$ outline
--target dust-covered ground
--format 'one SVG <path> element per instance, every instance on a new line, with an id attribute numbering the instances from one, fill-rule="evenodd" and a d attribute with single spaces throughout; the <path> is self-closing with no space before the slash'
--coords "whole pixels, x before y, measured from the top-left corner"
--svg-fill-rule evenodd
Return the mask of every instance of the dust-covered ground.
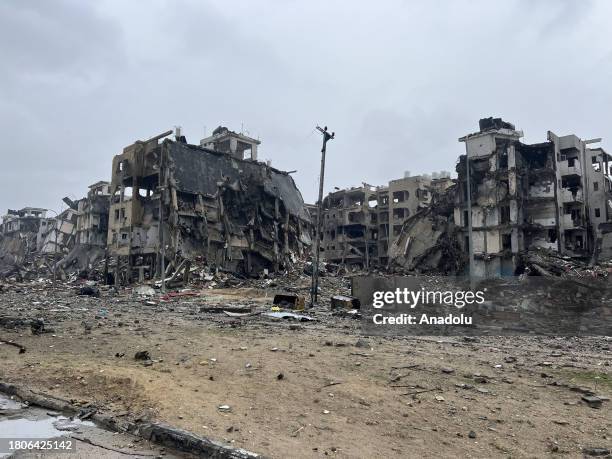
<path id="1" fill-rule="evenodd" d="M 273 289 L 206 289 L 161 300 L 159 293 L 144 299 L 128 289 L 117 292 L 102 288 L 100 297 L 78 296 L 70 286 L 35 283 L 9 284 L 0 295 L 0 340 L 16 343 L 27 348 L 24 354 L 14 345 L 0 344 L 0 380 L 84 404 L 94 403 L 100 411 L 127 418 L 158 420 L 222 442 L 276 458 L 321 457 L 544 457 L 548 456 L 579 457 L 612 446 L 612 419 L 607 398 L 612 392 L 610 338 L 488 337 L 468 340 L 458 337 L 381 338 L 360 336 L 360 322 L 348 316 L 335 316 L 325 306 L 305 313 L 317 320 L 305 322 L 277 319 L 260 314 L 271 310 Z M 250 306 L 255 313 L 231 318 L 221 310 L 225 307 Z M 581 398 L 591 392 L 605 399 L 597 409 Z M 42 317 L 45 332 L 33 335 L 30 322 Z M 135 360 L 138 351 L 148 351 L 149 359 Z"/>

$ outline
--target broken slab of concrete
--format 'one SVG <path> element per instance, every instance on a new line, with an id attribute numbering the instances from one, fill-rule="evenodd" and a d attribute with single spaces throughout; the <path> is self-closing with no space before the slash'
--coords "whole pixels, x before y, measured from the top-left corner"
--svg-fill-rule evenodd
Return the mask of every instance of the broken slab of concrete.
<path id="1" fill-rule="evenodd" d="M 399 268 L 411 271 L 453 274 L 461 272 L 465 265 L 466 257 L 458 241 L 458 233 L 453 218 L 453 204 L 457 190 L 457 186 L 452 186 L 440 193 L 435 194 L 429 207 L 421 210 L 405 221 L 399 235 L 389 249 L 389 260 L 391 268 Z"/>
<path id="2" fill-rule="evenodd" d="M 360 309 L 361 305 L 360 300 L 355 297 L 346 296 L 342 295 L 336 295 L 331 298 L 331 309 L 350 309 L 348 310 L 356 309 Z"/>
<path id="3" fill-rule="evenodd" d="M 285 293 L 281 294 L 276 294 L 273 300 L 273 304 L 280 307 L 292 309 L 297 310 L 304 310 L 305 304 L 305 298 L 300 295 L 289 293 Z"/>

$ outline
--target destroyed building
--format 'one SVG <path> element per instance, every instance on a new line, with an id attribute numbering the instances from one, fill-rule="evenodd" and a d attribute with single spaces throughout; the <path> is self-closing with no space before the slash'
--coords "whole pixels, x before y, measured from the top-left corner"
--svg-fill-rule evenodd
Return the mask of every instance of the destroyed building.
<path id="1" fill-rule="evenodd" d="M 57 214 L 52 210 L 28 207 L 17 211 L 9 210 L 3 218 L 2 232 L 0 243 L 0 276 L 5 276 L 17 273 L 22 277 L 26 275 L 34 276 L 38 273 L 51 272 L 53 264 L 62 256 L 69 252 L 75 243 L 76 210 L 69 208 Z M 48 212 L 52 212 L 56 214 L 53 218 L 46 217 Z"/>
<path id="2" fill-rule="evenodd" d="M 450 177 L 450 172 L 444 171 L 440 173 L 435 172 L 430 175 L 410 176 L 410 172 L 406 172 L 403 178 L 390 181 L 388 186 L 389 202 L 389 226 L 393 229 L 387 233 L 389 237 L 389 245 L 393 244 L 394 240 L 398 237 L 401 231 L 403 223 L 412 215 L 422 209 L 429 207 L 432 197 L 432 191 L 443 191 L 453 183 Z M 384 218 L 380 221 L 387 221 Z"/>
<path id="3" fill-rule="evenodd" d="M 64 201 L 71 205 L 76 215 L 74 243 L 59 264 L 62 271 L 73 269 L 80 272 L 88 272 L 94 268 L 95 264 L 105 258 L 108 233 L 108 223 L 110 203 L 110 183 L 106 181 L 99 181 L 89 186 L 88 195 L 74 203 L 64 197 Z"/>
<path id="4" fill-rule="evenodd" d="M 207 149 L 224 152 L 238 159 L 250 159 L 256 161 L 258 158 L 258 147 L 261 142 L 242 133 L 236 133 L 223 126 L 219 126 L 213 131 L 212 136 L 204 138 L 200 142 L 200 146 Z"/>
<path id="5" fill-rule="evenodd" d="M 19 210 L 13 210 L 9 209 L 6 214 L 2 218 L 1 233 L 5 235 L 12 234 L 19 232 L 32 232 L 37 233 L 40 225 L 41 220 L 46 218 L 47 209 L 30 207 L 26 207 Z"/>
<path id="6" fill-rule="evenodd" d="M 78 244 L 102 247 L 106 247 L 108 228 L 108 217 L 110 205 L 110 183 L 106 181 L 99 181 L 89 186 L 89 191 L 86 197 L 78 201 L 77 208 L 77 215 L 76 238 Z"/>
<path id="7" fill-rule="evenodd" d="M 172 279 L 189 272 L 189 264 L 197 258 L 211 267 L 248 274 L 257 274 L 266 270 L 275 271 L 285 267 L 310 245 L 310 220 L 301 195 L 290 175 L 255 160 L 258 141 L 253 140 L 249 150 L 244 144 L 246 136 L 218 127 L 210 138 L 201 141 L 206 147 L 187 144 L 184 137 L 177 133 L 176 140 L 164 139 L 172 130 L 146 141 L 138 141 L 113 158 L 108 233 L 108 254 L 116 260 L 115 281 L 120 282 L 153 277 L 161 272 L 163 257 L 166 275 Z M 241 157 L 247 150 L 251 152 L 248 158 Z"/>
<path id="8" fill-rule="evenodd" d="M 480 121 L 480 131 L 458 139 L 465 144 L 470 167 L 472 238 L 475 261 L 475 275 L 485 277 L 514 274 L 520 266 L 519 253 L 534 248 L 547 248 L 571 257 L 591 257 L 596 249 L 604 256 L 612 249 L 611 241 L 605 235 L 605 226 L 612 216 L 610 204 L 610 157 L 602 148 L 592 149 L 588 146 L 601 140 L 585 141 L 574 135 L 559 136 L 549 131 L 547 142 L 528 145 L 519 141 L 523 134 L 511 124 L 498 119 L 488 118 Z M 461 242 L 466 250 L 469 242 L 466 156 L 463 155 L 457 167 L 460 191 L 456 196 L 454 219 L 461 228 Z"/>
<path id="9" fill-rule="evenodd" d="M 358 265 L 365 267 L 378 262 L 378 226 L 377 193 L 376 188 L 364 183 L 362 187 L 336 191 L 324 198 L 321 227 L 321 255 L 326 261 L 349 265 Z"/>
<path id="10" fill-rule="evenodd" d="M 470 202 L 468 203 L 468 174 L 466 155 L 460 156 L 457 166 L 458 186 L 449 190 L 431 210 L 419 213 L 404 224 L 401 235 L 390 251 L 391 264 L 409 269 L 423 270 L 438 269 L 444 257 L 452 256 L 458 246 L 461 253 L 453 256 L 458 259 L 467 260 L 470 237 L 468 221 L 471 206 L 472 231 L 471 235 L 474 254 L 474 275 L 480 277 L 492 277 L 515 274 L 523 268 L 524 252 L 535 249 L 545 249 L 570 257 L 587 259 L 608 258 L 612 256 L 612 216 L 611 157 L 601 148 L 590 148 L 602 139 L 582 140 L 574 135 L 558 136 L 548 131 L 548 141 L 535 144 L 525 144 L 520 141 L 523 135 L 515 126 L 498 118 L 481 119 L 479 131 L 460 138 L 465 144 L 469 162 Z M 460 273 L 466 263 L 450 264 L 443 262 L 445 272 Z M 449 199 L 453 202 L 453 210 L 449 212 Z"/>
<path id="11" fill-rule="evenodd" d="M 457 192 L 457 185 L 445 179 L 443 186 L 431 187 L 431 200 L 429 206 L 421 209 L 406 219 L 400 233 L 389 247 L 389 267 L 394 270 L 398 268 L 404 270 L 425 273 L 434 273 L 457 274 L 463 273 L 467 259 L 462 246 L 458 242 L 458 230 L 454 223 L 454 216 L 455 196 Z"/>
<path id="12" fill-rule="evenodd" d="M 2 217 L 2 223 L 0 227 L 0 275 L 6 275 L 15 271 L 18 267 L 24 263 L 29 254 L 37 252 L 42 245 L 41 232 L 42 227 L 45 232 L 49 221 L 46 217 L 47 209 L 30 207 L 26 207 L 19 210 L 13 210 L 9 209 L 6 214 Z"/>
<path id="13" fill-rule="evenodd" d="M 56 215 L 58 216 L 47 223 L 47 230 L 43 235 L 41 232 L 42 240 L 40 250 L 42 254 L 51 254 L 66 253 L 74 246 L 76 234 L 77 212 L 75 209 L 69 208 Z"/>
<path id="14" fill-rule="evenodd" d="M 432 186 L 442 190 L 452 183 L 449 172 L 434 175 L 410 176 L 408 172 L 404 178 L 390 181 L 387 186 L 375 187 L 364 183 L 361 187 L 336 191 L 328 195 L 323 201 L 321 254 L 326 261 L 365 268 L 372 266 L 386 266 L 388 262 L 389 248 L 400 234 L 403 224 L 409 217 L 430 204 L 431 200 Z"/>

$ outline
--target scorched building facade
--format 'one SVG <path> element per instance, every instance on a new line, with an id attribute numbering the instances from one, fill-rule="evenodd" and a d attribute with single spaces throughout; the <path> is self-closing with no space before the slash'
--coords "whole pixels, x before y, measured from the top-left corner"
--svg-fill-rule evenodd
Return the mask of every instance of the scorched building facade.
<path id="1" fill-rule="evenodd" d="M 310 219 L 305 209 L 302 197 L 290 175 L 255 160 L 238 158 L 235 152 L 218 151 L 186 143 L 184 137 L 177 136 L 175 140 L 163 139 L 173 132 L 169 131 L 147 141 L 138 141 L 113 158 L 108 238 L 109 256 L 116 258 L 116 281 L 130 282 L 136 278 L 152 278 L 161 271 L 161 254 L 165 253 L 166 275 L 175 276 L 181 271 L 188 273 L 190 263 L 197 258 L 212 267 L 249 274 L 280 270 L 310 245 Z M 233 132 L 223 130 L 230 143 Z"/>

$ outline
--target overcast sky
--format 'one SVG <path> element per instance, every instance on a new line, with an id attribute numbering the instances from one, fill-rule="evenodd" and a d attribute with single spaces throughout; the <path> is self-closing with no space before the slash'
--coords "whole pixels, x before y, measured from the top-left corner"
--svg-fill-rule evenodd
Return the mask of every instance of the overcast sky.
<path id="1" fill-rule="evenodd" d="M 321 139 L 314 126 L 327 124 L 337 137 L 329 144 L 325 188 L 384 184 L 410 170 L 412 174 L 454 169 L 457 157 L 464 150 L 457 137 L 477 130 L 479 117 L 500 116 L 524 130 L 526 142 L 546 141 L 546 130 L 588 138 L 603 137 L 603 147 L 612 152 L 612 1 L 369 1 L 259 0 L 229 1 L 105 1 L 1 0 L 0 5 L 0 155 L 0 210 L 32 206 L 60 209 L 62 196 L 83 197 L 90 183 L 110 177 L 112 156 L 137 139 L 145 139 L 180 124 L 189 143 L 196 143 L 220 123 L 236 131 L 242 128 L 262 140 L 259 156 L 281 169 L 291 170 L 306 201 L 316 200 Z"/>

